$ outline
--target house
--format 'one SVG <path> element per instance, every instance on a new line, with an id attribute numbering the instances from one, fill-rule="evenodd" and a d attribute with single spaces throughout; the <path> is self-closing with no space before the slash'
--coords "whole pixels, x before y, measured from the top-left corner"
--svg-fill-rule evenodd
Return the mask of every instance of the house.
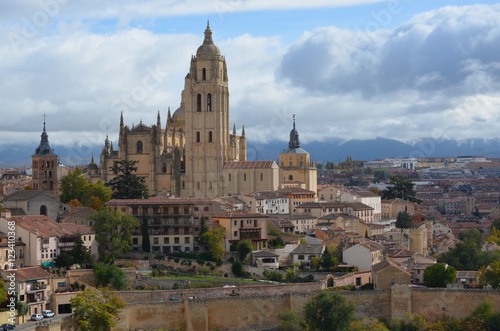
<path id="1" fill-rule="evenodd" d="M 343 250 L 343 262 L 353 265 L 362 271 L 367 270 L 371 270 L 372 266 L 382 261 L 383 259 L 383 245 L 369 240 L 365 240 L 367 241 L 360 242 L 347 248 Z"/>
<path id="2" fill-rule="evenodd" d="M 252 265 L 254 265 L 260 268 L 267 269 L 279 269 L 279 255 L 268 251 L 255 251 L 253 252 L 252 253 Z"/>
<path id="3" fill-rule="evenodd" d="M 38 266 L 30 267 L 5 271 L 1 271 L 1 275 L 5 283 L 5 287 L 6 289 L 10 287 L 11 280 L 14 280 L 15 286 L 15 292 L 18 298 L 19 302 L 25 302 L 29 305 L 28 315 L 35 314 L 41 314 L 42 310 L 51 309 L 48 301 L 52 292 L 50 284 L 50 279 L 52 278 L 52 274 Z"/>
<path id="4" fill-rule="evenodd" d="M 416 214 L 420 212 L 420 207 L 418 204 L 408 201 L 402 199 L 396 198 L 397 199 L 385 200 L 381 200 L 381 206 L 382 218 L 397 218 L 399 212 L 405 212 L 411 215 Z"/>
<path id="5" fill-rule="evenodd" d="M 239 241 L 248 240 L 252 241 L 252 246 L 254 250 L 261 250 L 267 248 L 268 234 L 268 229 L 267 222 L 268 216 L 266 215 L 255 213 L 248 213 L 239 211 L 228 213 L 218 213 L 213 215 L 213 224 L 224 227 L 226 234 L 225 248 L 228 252 L 231 245 L 237 245 Z"/>
<path id="6" fill-rule="evenodd" d="M 270 218 L 268 219 L 271 229 L 274 229 L 282 233 L 289 234 L 295 233 L 294 232 L 294 226 L 292 222 L 288 219 L 280 218 Z"/>
<path id="7" fill-rule="evenodd" d="M 291 186 L 289 187 L 284 187 L 276 191 L 276 193 L 282 196 L 289 198 L 289 213 L 293 214 L 296 213 L 296 207 L 301 205 L 305 203 L 312 202 L 316 201 L 316 193 L 317 192 L 298 187 Z"/>
<path id="8" fill-rule="evenodd" d="M 25 244 L 17 238 L 10 237 L 11 240 L 9 240 L 9 236 L 4 232 L 0 232 L 0 269 L 6 270 L 20 268 L 24 268 L 25 264 L 24 260 Z M 14 247 L 11 247 L 13 243 Z"/>
<path id="9" fill-rule="evenodd" d="M 390 289 L 392 285 L 410 285 L 411 281 L 411 274 L 402 267 L 396 263 L 388 260 L 384 260 L 372 266 L 372 277 L 374 285 L 374 290 L 386 290 Z"/>
<path id="10" fill-rule="evenodd" d="M 0 218 L 0 232 L 9 233 L 9 223 L 15 222 L 15 235 L 17 240 L 24 242 L 26 246 L 24 250 L 24 262 L 26 266 L 30 266 L 51 265 L 56 257 L 62 252 L 68 252 L 74 247 L 74 243 L 78 235 L 81 235 L 84 244 L 95 258 L 98 254 L 97 249 L 97 243 L 95 240 L 95 234 L 89 226 L 69 223 L 58 223 L 47 217 L 42 215 L 36 216 L 22 215 L 24 216 L 14 216 L 6 218 Z"/>
<path id="11" fill-rule="evenodd" d="M 311 260 L 315 257 L 321 257 L 324 251 L 325 247 L 324 245 L 318 245 L 316 244 L 312 245 L 306 244 L 304 245 L 298 245 L 290 254 L 292 258 L 292 264 L 298 264 L 302 266 L 310 266 Z"/>
<path id="12" fill-rule="evenodd" d="M 289 198 L 285 196 L 279 194 L 275 192 L 266 191 L 260 192 L 247 194 L 243 194 L 238 196 L 239 199 L 245 202 L 246 211 L 253 213 L 272 214 L 288 214 L 290 210 L 289 205 Z"/>

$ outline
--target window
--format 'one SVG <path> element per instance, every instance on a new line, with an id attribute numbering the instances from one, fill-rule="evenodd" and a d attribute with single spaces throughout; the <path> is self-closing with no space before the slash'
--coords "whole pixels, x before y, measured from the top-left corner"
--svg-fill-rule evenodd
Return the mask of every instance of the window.
<path id="1" fill-rule="evenodd" d="M 247 179 L 247 177 L 245 173 L 244 175 L 244 181 L 248 180 Z"/>
<path id="2" fill-rule="evenodd" d="M 153 240 L 153 244 L 158 245 L 159 243 L 159 238 L 158 237 L 154 237 Z"/>
<path id="3" fill-rule="evenodd" d="M 204 207 L 204 211 L 209 211 L 209 207 Z"/>
<path id="4" fill-rule="evenodd" d="M 293 180 L 293 175 L 289 175 L 289 179 L 288 177 L 289 180 Z"/>
<path id="5" fill-rule="evenodd" d="M 174 242 L 175 244 L 179 244 L 180 242 L 180 238 L 178 237 L 174 237 Z"/>
<path id="6" fill-rule="evenodd" d="M 163 239 L 163 243 L 165 244 L 169 244 L 169 238 L 168 237 L 164 237 Z"/>
<path id="7" fill-rule="evenodd" d="M 231 181 L 231 174 L 228 175 L 228 180 Z"/>
<path id="8" fill-rule="evenodd" d="M 201 112 L 201 103 L 202 99 L 201 94 L 197 94 L 197 112 Z"/>
<path id="9" fill-rule="evenodd" d="M 213 132 L 211 131 L 209 131 L 209 135 L 208 140 L 209 142 L 213 142 Z"/>
<path id="10" fill-rule="evenodd" d="M 290 161 L 289 164 L 290 168 L 292 165 L 292 161 Z"/>
<path id="11" fill-rule="evenodd" d="M 138 238 L 133 238 L 132 241 L 133 246 L 134 245 L 138 245 Z"/>
<path id="12" fill-rule="evenodd" d="M 200 133 L 198 130 L 196 133 L 196 142 L 199 143 L 200 141 Z"/>
<path id="13" fill-rule="evenodd" d="M 143 151 L 143 145 L 142 141 L 138 141 L 136 145 L 137 145 L 137 153 L 142 153 Z"/>
<path id="14" fill-rule="evenodd" d="M 298 260 L 304 260 L 304 255 L 298 255 Z"/>
<path id="15" fill-rule="evenodd" d="M 237 237 L 237 231 L 234 231 L 234 237 Z"/>
<path id="16" fill-rule="evenodd" d="M 212 111 L 211 108 L 211 93 L 208 93 L 207 96 L 207 112 L 211 112 Z"/>
<path id="17" fill-rule="evenodd" d="M 165 173 L 167 172 L 167 167 L 166 163 L 163 163 L 162 166 L 162 172 Z"/>
<path id="18" fill-rule="evenodd" d="M 190 238 L 189 237 L 185 237 L 184 239 L 184 243 L 186 244 L 190 244 Z"/>
<path id="19" fill-rule="evenodd" d="M 206 68 L 203 68 L 202 71 L 202 80 L 206 80 Z"/>
<path id="20" fill-rule="evenodd" d="M 263 181 L 263 173 L 261 173 L 260 176 L 260 180 Z"/>
<path id="21" fill-rule="evenodd" d="M 64 282 L 57 282 L 57 287 L 66 287 L 67 285 L 66 284 L 68 283 Z"/>

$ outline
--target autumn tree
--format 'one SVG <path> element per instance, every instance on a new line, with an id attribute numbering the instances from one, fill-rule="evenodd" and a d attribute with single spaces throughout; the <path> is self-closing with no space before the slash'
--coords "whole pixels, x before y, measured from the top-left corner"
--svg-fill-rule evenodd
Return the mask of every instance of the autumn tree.
<path id="1" fill-rule="evenodd" d="M 225 236 L 225 229 L 222 227 L 218 227 L 209 230 L 201 236 L 202 241 L 207 244 L 210 248 L 211 254 L 214 260 L 219 261 L 221 260 L 225 253 L 225 249 L 223 244 Z"/>
<path id="2" fill-rule="evenodd" d="M 79 329 L 83 331 L 108 330 L 117 325 L 116 319 L 121 310 L 125 308 L 126 304 L 112 291 L 107 288 L 88 288 L 84 291 L 79 293 L 74 297 L 70 299 L 70 301 Z"/>
<path id="3" fill-rule="evenodd" d="M 84 177 L 80 168 L 76 168 L 75 170 L 70 172 L 61 179 L 61 193 L 60 198 L 61 202 L 70 204 L 76 207 L 81 206 L 87 206 L 96 210 L 102 208 L 105 203 L 111 199 L 111 189 L 105 186 L 103 181 L 101 179 L 96 183 L 91 183 Z"/>
<path id="4" fill-rule="evenodd" d="M 138 222 L 134 217 L 122 214 L 120 211 L 107 207 L 100 211 L 89 216 L 89 218 L 93 223 L 92 227 L 96 234 L 95 240 L 96 238 L 100 260 L 111 264 L 117 257 L 130 251 L 133 231 L 138 228 Z"/>
<path id="5" fill-rule="evenodd" d="M 147 198 L 149 194 L 146 184 L 145 176 L 139 176 L 135 174 L 138 168 L 136 165 L 139 162 L 135 160 L 122 160 L 120 161 L 116 161 L 110 169 L 113 173 L 116 176 L 108 182 L 107 186 L 111 188 L 112 192 L 112 198 L 117 199 L 140 199 Z"/>

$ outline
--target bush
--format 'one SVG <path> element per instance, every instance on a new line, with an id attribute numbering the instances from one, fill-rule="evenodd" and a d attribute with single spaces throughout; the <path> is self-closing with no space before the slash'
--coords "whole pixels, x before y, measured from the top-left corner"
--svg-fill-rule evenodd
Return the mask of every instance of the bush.
<path id="1" fill-rule="evenodd" d="M 237 261 L 232 264 L 232 268 L 231 269 L 233 273 L 236 277 L 243 277 L 244 273 L 243 266 L 241 262 Z"/>
<path id="2" fill-rule="evenodd" d="M 278 271 L 271 271 L 265 270 L 263 273 L 264 276 L 268 279 L 272 281 L 282 282 L 285 278 L 285 276 L 281 273 Z"/>

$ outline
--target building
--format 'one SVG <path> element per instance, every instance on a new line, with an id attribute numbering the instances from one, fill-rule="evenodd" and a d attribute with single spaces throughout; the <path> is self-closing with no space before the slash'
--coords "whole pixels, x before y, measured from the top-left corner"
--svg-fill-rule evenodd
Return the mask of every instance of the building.
<path id="1" fill-rule="evenodd" d="M 22 191 L 17 191 L 5 197 L 3 202 L 3 206 L 11 211 L 11 214 L 15 216 L 20 215 L 44 215 L 54 220 L 56 220 L 64 213 L 69 210 L 69 206 L 62 204 L 58 198 L 46 191 L 36 190 L 20 190 Z"/>
<path id="2" fill-rule="evenodd" d="M 11 279 L 7 276 L 14 274 L 15 284 L 15 292 L 18 298 L 19 302 L 24 302 L 28 304 L 29 308 L 27 315 L 37 314 L 41 314 L 43 310 L 50 309 L 48 301 L 52 292 L 50 284 L 50 280 L 53 276 L 52 274 L 46 271 L 39 266 L 33 266 L 35 267 L 30 267 L 0 272 L 5 283 L 5 288 L 9 289 Z"/>
<path id="3" fill-rule="evenodd" d="M 226 251 L 229 251 L 231 245 L 237 245 L 239 241 L 248 240 L 252 241 L 252 246 L 254 250 L 263 250 L 267 248 L 268 234 L 268 229 L 267 222 L 268 216 L 256 213 L 248 213 L 239 211 L 228 213 L 219 213 L 213 215 L 213 224 L 224 227 L 226 234 L 225 245 Z"/>
<path id="4" fill-rule="evenodd" d="M 372 276 L 375 290 L 389 290 L 392 285 L 410 285 L 411 281 L 411 274 L 407 271 L 401 266 L 391 261 L 387 260 L 383 260 L 377 264 L 372 267 Z"/>
<path id="5" fill-rule="evenodd" d="M 352 265 L 356 267 L 360 270 L 371 270 L 373 265 L 377 264 L 383 260 L 383 245 L 377 243 L 372 241 L 367 240 L 356 244 L 350 247 L 343 250 L 343 262 Z"/>
<path id="6" fill-rule="evenodd" d="M 130 215 L 136 218 L 140 224 L 145 221 L 147 222 L 150 241 L 150 251 L 157 254 L 165 254 L 177 252 L 199 252 L 204 250 L 204 247 L 198 245 L 197 239 L 200 231 L 201 219 L 203 218 L 208 222 L 212 221 L 213 207 L 211 200 L 201 199 L 190 199 L 153 197 L 148 199 L 114 199 L 107 202 L 106 205 L 115 209 L 126 215 Z M 138 228 L 133 234 L 132 239 L 132 250 L 137 251 L 142 250 L 142 228 Z"/>
<path id="7" fill-rule="evenodd" d="M 25 265 L 24 261 L 25 243 L 24 243 L 16 238 L 13 240 L 9 241 L 8 233 L 0 232 L 0 269 L 6 270 L 19 268 L 23 268 Z M 14 247 L 11 245 L 14 244 Z"/>
<path id="8" fill-rule="evenodd" d="M 35 190 L 45 191 L 55 197 L 59 197 L 58 188 L 59 183 L 58 178 L 58 156 L 50 146 L 49 144 L 48 137 L 45 126 L 45 119 L 44 121 L 44 125 L 40 143 L 34 154 L 32 156 L 32 188 Z"/>
<path id="9" fill-rule="evenodd" d="M 289 198 L 281 195 L 275 192 L 256 192 L 258 193 L 244 194 L 238 196 L 239 199 L 245 202 L 246 210 L 253 213 L 272 214 L 287 214 L 289 211 Z"/>
<path id="10" fill-rule="evenodd" d="M 320 244 L 306 244 L 302 245 L 298 245 L 290 254 L 292 257 L 292 264 L 298 264 L 303 267 L 309 267 L 311 262 L 314 257 L 321 257 L 325 249 L 325 246 Z"/>
<path id="11" fill-rule="evenodd" d="M 230 126 L 229 91 L 228 74 L 225 58 L 213 41 L 210 27 L 207 23 L 202 44 L 191 58 L 190 68 L 186 78 L 179 108 L 172 114 L 168 111 L 166 124 L 163 128 L 159 112 L 155 124 L 148 126 L 141 122 L 137 125 L 129 127 L 124 124 L 123 113 L 120 118 L 118 149 L 114 148 L 112 142 L 106 137 L 100 158 L 100 177 L 107 182 L 115 176 L 109 169 L 115 161 L 128 160 L 138 161 L 136 175 L 145 176 L 149 191 L 154 195 L 167 193 L 177 197 L 201 199 L 263 191 L 274 191 L 280 188 L 283 182 L 288 180 L 316 193 L 316 170 L 308 152 L 300 148 L 299 138 L 294 119 L 288 150 L 280 155 L 281 168 L 275 161 L 248 161 L 245 131 L 243 125 L 239 136 L 234 125 L 231 133 Z"/>

